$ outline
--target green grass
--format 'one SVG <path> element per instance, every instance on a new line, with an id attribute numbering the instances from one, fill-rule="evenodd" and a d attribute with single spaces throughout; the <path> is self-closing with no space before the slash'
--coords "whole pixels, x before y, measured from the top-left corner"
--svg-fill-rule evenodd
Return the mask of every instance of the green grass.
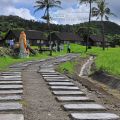
<path id="1" fill-rule="evenodd" d="M 71 44 L 71 51 L 74 53 L 80 53 L 80 56 L 85 57 L 92 54 L 92 55 L 96 55 L 97 56 L 95 61 L 97 69 L 98 70 L 102 70 L 108 72 L 110 74 L 120 77 L 120 48 L 108 48 L 108 51 L 107 48 L 104 52 L 102 49 L 103 48 L 97 47 L 93 47 L 91 50 L 90 48 L 86 54 L 85 51 L 85 47 L 80 45 Z M 70 64 L 69 62 L 65 62 L 67 63 L 63 63 L 60 67 L 61 71 L 63 71 L 65 69 L 69 70 L 70 73 L 74 71 L 70 71 L 72 70 L 71 69 L 75 70 L 73 69 L 74 67 L 74 62 Z"/>

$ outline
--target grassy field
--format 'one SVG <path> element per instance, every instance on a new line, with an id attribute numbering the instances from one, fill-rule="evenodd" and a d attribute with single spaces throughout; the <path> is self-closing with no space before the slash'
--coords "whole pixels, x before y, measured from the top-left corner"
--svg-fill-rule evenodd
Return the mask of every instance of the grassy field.
<path id="1" fill-rule="evenodd" d="M 74 53 L 80 53 L 80 56 L 85 57 L 92 54 L 92 55 L 96 55 L 97 56 L 95 61 L 97 69 L 98 70 L 102 70 L 107 72 L 113 75 L 119 76 L 120 78 L 120 48 L 109 48 L 104 51 L 103 52 L 102 48 L 96 47 L 91 48 L 93 49 L 89 49 L 87 53 L 85 53 L 85 47 L 83 46 L 72 44 L 71 45 L 71 51 Z M 75 63 L 66 62 L 66 63 L 60 65 L 61 72 L 64 69 L 66 69 L 70 71 L 71 72 L 75 71 L 74 70 L 74 65 Z"/>
<path id="2" fill-rule="evenodd" d="M 35 56 L 31 56 L 28 58 L 21 59 L 19 58 L 5 57 L 1 57 L 0 60 L 0 71 L 7 70 L 8 66 L 12 65 L 13 64 L 27 61 L 34 60 L 38 60 L 47 58 L 51 57 L 49 56 L 49 52 L 44 52 L 46 53 L 39 54 Z M 52 58 L 53 57 L 60 56 L 60 55 L 64 55 L 67 53 L 64 51 L 60 52 L 53 52 Z"/>
<path id="3" fill-rule="evenodd" d="M 93 54 L 97 56 L 96 59 L 95 64 L 96 62 L 96 66 L 98 70 L 102 70 L 107 72 L 113 75 L 120 76 L 120 48 L 109 48 L 104 51 L 103 52 L 102 48 L 96 47 L 91 48 L 93 49 L 89 49 L 87 53 L 85 53 L 85 47 L 80 45 L 75 44 L 71 44 L 71 52 L 74 53 L 79 53 L 81 57 L 85 57 L 91 54 Z M 0 58 L 0 71 L 6 69 L 8 66 L 13 64 L 16 63 L 32 60 L 36 60 L 50 57 L 48 52 L 44 52 L 46 53 L 40 54 L 39 55 L 24 59 L 17 59 L 9 57 L 4 58 Z M 74 71 L 74 67 L 76 63 L 74 62 L 67 62 L 65 63 L 60 65 L 61 72 L 64 69 L 66 69 L 70 71 L 72 73 Z M 65 44 L 64 50 L 61 52 L 53 52 L 53 57 L 57 56 L 64 55 L 66 54 L 66 50 L 67 46 Z"/>

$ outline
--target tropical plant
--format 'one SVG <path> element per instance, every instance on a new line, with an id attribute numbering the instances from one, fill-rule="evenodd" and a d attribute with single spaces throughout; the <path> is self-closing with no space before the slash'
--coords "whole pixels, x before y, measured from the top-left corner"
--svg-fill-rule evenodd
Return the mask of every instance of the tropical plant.
<path id="1" fill-rule="evenodd" d="M 54 7 L 62 8 L 60 7 L 61 1 L 57 0 L 38 0 L 35 2 L 36 4 L 34 7 L 36 8 L 35 12 L 39 11 L 40 10 L 44 10 L 45 8 L 45 12 L 43 17 L 42 18 L 46 20 L 47 20 L 47 22 L 49 34 L 50 36 L 50 9 Z M 51 41 L 51 36 L 49 42 L 50 46 L 53 46 L 50 44 L 52 44 Z M 52 55 L 52 47 L 51 47 L 50 51 L 50 55 Z"/>
<path id="2" fill-rule="evenodd" d="M 90 8 L 89 15 L 89 20 L 88 31 L 87 35 L 88 33 L 87 37 L 86 42 L 86 53 L 88 49 L 88 42 L 90 34 L 90 26 L 91 22 L 92 8 L 92 3 L 98 1 L 96 0 L 79 0 L 80 4 L 83 3 L 87 4 L 88 2 L 89 4 L 89 10 Z"/>
<path id="3" fill-rule="evenodd" d="M 105 20 L 109 21 L 107 20 L 109 20 L 109 16 L 111 15 L 115 15 L 112 13 L 111 12 L 110 8 L 107 7 L 108 3 L 107 4 L 105 0 L 99 0 L 99 2 L 97 2 L 97 7 L 93 7 L 92 10 L 92 15 L 93 17 L 97 17 L 98 20 L 100 18 L 101 19 L 102 33 L 102 37 L 103 41 L 102 42 L 103 50 L 105 50 L 105 34 L 104 25 L 104 21 L 103 21 L 105 17 Z"/>

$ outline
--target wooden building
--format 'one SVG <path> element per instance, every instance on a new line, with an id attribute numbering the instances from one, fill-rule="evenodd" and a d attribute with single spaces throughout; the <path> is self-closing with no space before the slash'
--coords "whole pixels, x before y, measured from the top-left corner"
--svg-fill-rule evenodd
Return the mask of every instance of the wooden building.
<path id="1" fill-rule="evenodd" d="M 42 44 L 44 41 L 47 41 L 47 38 L 43 32 L 34 30 L 27 30 L 29 31 L 25 31 L 27 39 L 27 41 L 30 45 L 34 46 L 38 45 L 42 40 Z M 15 30 L 10 30 L 5 37 L 4 41 L 5 40 L 8 41 L 12 39 L 13 39 L 15 43 L 19 42 L 20 33 L 23 31 Z"/>

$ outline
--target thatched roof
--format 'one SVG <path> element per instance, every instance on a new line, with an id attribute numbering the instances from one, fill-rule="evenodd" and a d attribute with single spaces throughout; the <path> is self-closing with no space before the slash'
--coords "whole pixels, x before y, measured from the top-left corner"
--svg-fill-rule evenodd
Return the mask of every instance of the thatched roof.
<path id="1" fill-rule="evenodd" d="M 54 32 L 56 33 L 52 33 L 51 36 L 52 40 L 56 40 L 65 41 L 81 41 L 81 37 L 80 39 L 79 35 L 76 34 L 71 32 L 72 33 L 64 32 L 59 33 L 61 32 Z"/>
<path id="2" fill-rule="evenodd" d="M 90 38 L 93 42 L 102 42 L 103 40 L 102 36 L 98 35 L 100 36 L 96 35 L 91 35 Z M 105 37 L 105 42 L 107 42 L 107 39 Z"/>
<path id="3" fill-rule="evenodd" d="M 29 31 L 25 31 L 27 39 L 28 40 L 47 40 L 47 37 L 45 36 L 43 32 L 34 30 L 27 30 Z M 20 33 L 23 31 L 15 30 L 10 30 L 5 37 L 5 39 L 11 39 L 15 38 L 19 39 Z"/>

